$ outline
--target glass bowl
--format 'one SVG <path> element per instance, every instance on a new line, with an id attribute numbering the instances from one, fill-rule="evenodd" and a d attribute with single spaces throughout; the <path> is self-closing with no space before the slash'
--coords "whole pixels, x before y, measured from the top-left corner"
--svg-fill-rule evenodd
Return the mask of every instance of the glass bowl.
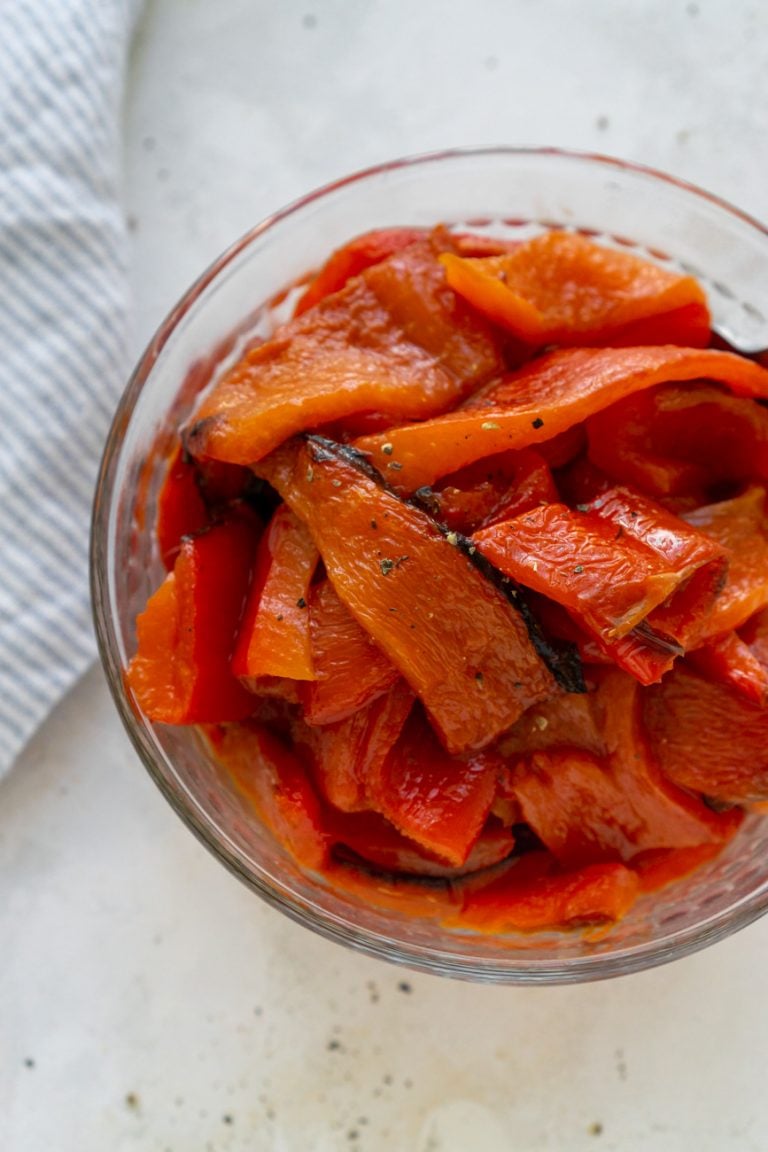
<path id="1" fill-rule="evenodd" d="M 768 909 L 768 819 L 752 816 L 723 855 L 687 879 L 640 901 L 628 917 L 608 932 L 489 936 L 442 927 L 330 887 L 320 876 L 302 870 L 272 837 L 233 788 L 195 731 L 151 724 L 137 711 L 125 692 L 122 673 L 135 648 L 135 618 L 163 575 L 153 530 L 156 497 L 174 432 L 192 411 L 198 394 L 254 335 L 267 332 L 285 286 L 299 281 L 337 246 L 367 229 L 396 225 L 464 224 L 514 235 L 544 226 L 573 228 L 631 247 L 697 275 L 707 289 L 718 330 L 739 347 L 756 349 L 768 344 L 768 233 L 758 224 L 714 197 L 659 173 L 608 158 L 555 151 L 501 149 L 449 152 L 393 162 L 338 181 L 310 195 L 259 224 L 216 261 L 189 290 L 162 325 L 137 366 L 119 405 L 105 450 L 94 507 L 92 542 L 92 592 L 100 653 L 118 710 L 141 759 L 172 806 L 209 849 L 260 896 L 306 927 L 370 955 L 434 973 L 467 979 L 514 984 L 577 982 L 639 971 L 704 947 L 751 922 Z"/>

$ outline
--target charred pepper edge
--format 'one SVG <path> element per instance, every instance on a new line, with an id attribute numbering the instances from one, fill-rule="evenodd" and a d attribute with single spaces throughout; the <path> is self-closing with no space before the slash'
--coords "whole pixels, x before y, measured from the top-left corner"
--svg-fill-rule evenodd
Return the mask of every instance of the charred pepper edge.
<path id="1" fill-rule="evenodd" d="M 361 472 L 396 499 L 426 515 L 444 538 L 452 537 L 451 542 L 465 555 L 468 560 L 508 601 L 520 614 L 535 650 L 552 673 L 560 687 L 568 693 L 585 693 L 586 689 L 582 665 L 577 646 L 565 641 L 556 646 L 546 639 L 536 618 L 526 599 L 523 587 L 501 572 L 479 552 L 470 539 L 459 533 L 451 532 L 434 517 L 434 499 L 431 506 L 424 498 L 425 489 L 420 489 L 410 498 L 405 498 L 393 488 L 371 462 L 367 454 L 350 445 L 342 444 L 314 433 L 307 433 L 303 437 L 312 456 L 319 463 L 341 460 Z"/>

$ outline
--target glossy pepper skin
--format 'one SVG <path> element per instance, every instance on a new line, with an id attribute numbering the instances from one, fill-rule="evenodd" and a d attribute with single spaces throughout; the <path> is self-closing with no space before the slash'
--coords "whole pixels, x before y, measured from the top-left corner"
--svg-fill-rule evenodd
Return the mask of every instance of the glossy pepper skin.
<path id="1" fill-rule="evenodd" d="M 403 502 L 365 471 L 359 457 L 330 442 L 312 438 L 287 444 L 258 466 L 258 470 L 279 492 L 312 533 L 336 593 L 423 702 L 444 745 L 452 754 L 485 746 L 514 721 L 528 705 L 556 691 L 555 678 L 537 654 L 522 615 L 425 513 Z"/>
<path id="2" fill-rule="evenodd" d="M 248 466 L 259 460 L 292 435 L 352 415 L 371 412 L 387 413 L 393 421 L 429 416 L 446 410 L 503 368 L 497 341 L 485 322 L 470 311 L 447 286 L 437 254 L 451 239 L 442 235 L 414 244 L 373 266 L 279 330 L 271 340 L 247 353 L 204 401 L 184 439 L 190 453 Z"/>
<path id="3" fill-rule="evenodd" d="M 589 459 L 612 477 L 655 498 L 690 497 L 698 504 L 708 503 L 722 485 L 768 479 L 768 410 L 745 397 L 730 395 L 713 384 L 695 381 L 685 384 L 665 384 L 634 395 L 593 415 L 587 423 Z"/>
<path id="4" fill-rule="evenodd" d="M 146 608 L 137 621 L 138 649 L 126 672 L 126 683 L 139 707 L 152 720 L 170 724 L 189 724 L 242 719 L 255 711 L 255 699 L 239 682 L 231 671 L 231 657 L 248 589 L 257 537 L 252 520 L 234 516 L 195 537 L 183 540 L 172 572 L 149 600 Z"/>
<path id="5" fill-rule="evenodd" d="M 357 237 L 333 253 L 312 279 L 297 303 L 294 315 L 299 316 L 328 296 L 343 289 L 349 280 L 382 261 L 425 237 L 426 230 L 421 228 L 391 228 L 371 231 Z"/>
<path id="6" fill-rule="evenodd" d="M 313 587 L 309 599 L 309 611 L 312 660 L 315 674 L 313 682 L 301 688 L 300 695 L 305 721 L 311 725 L 325 725 L 345 720 L 389 690 L 399 678 L 398 672 L 387 657 L 375 644 L 340 600 L 331 582 L 326 579 Z"/>
<path id="7" fill-rule="evenodd" d="M 679 275 L 631 253 L 598 245 L 579 234 L 551 231 L 519 245 L 512 253 L 481 259 L 464 259 L 451 253 L 441 256 L 450 285 L 485 315 L 530 344 L 586 345 L 673 344 L 702 348 L 709 342 L 710 319 L 704 291 L 693 277 Z"/>
<path id="8" fill-rule="evenodd" d="M 768 799 L 768 712 L 728 686 L 710 681 L 682 664 L 659 684 L 647 689 L 644 698 L 644 718 L 654 752 L 666 776 L 677 784 L 726 803 L 743 803 Z"/>
<path id="9" fill-rule="evenodd" d="M 564 349 L 545 354 L 474 395 L 466 405 L 443 416 L 391 429 L 385 433 L 363 437 L 356 443 L 378 469 L 386 467 L 387 457 L 383 446 L 391 446 L 389 461 L 399 464 L 397 483 L 404 491 L 413 491 L 477 460 L 508 450 L 535 446 L 563 432 L 623 398 L 672 380 L 688 380 L 706 377 L 725 384 L 735 395 L 768 399 L 768 370 L 733 354 L 714 350 L 694 350 L 670 346 L 649 347 Z"/>
<path id="10" fill-rule="evenodd" d="M 232 659 L 232 672 L 254 691 L 265 677 L 303 681 L 313 680 L 315 674 L 312 657 L 308 601 L 311 581 L 319 555 L 304 524 L 285 506 L 279 506 L 259 542 L 248 597 Z"/>
<path id="11" fill-rule="evenodd" d="M 372 805 L 370 794 L 371 781 L 378 780 L 381 768 L 398 739 L 414 703 L 414 698 L 404 681 L 398 679 L 388 690 L 342 719 L 320 725 L 309 725 L 305 716 L 294 721 L 292 732 L 294 743 L 305 751 L 319 792 L 334 808 L 344 812 L 357 812 L 369 809 Z"/>
<path id="12" fill-rule="evenodd" d="M 452 757 L 442 748 L 420 708 L 411 712 L 399 739 L 377 771 L 369 777 L 368 790 L 371 806 L 387 818 L 394 827 L 432 854 L 453 866 L 460 867 L 465 863 L 489 814 L 495 793 L 500 759 L 492 752 L 473 752 L 460 759 Z"/>

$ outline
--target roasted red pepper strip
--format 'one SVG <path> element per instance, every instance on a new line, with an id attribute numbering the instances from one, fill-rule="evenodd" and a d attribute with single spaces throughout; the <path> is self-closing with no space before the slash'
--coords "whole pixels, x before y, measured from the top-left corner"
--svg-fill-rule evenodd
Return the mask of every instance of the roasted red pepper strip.
<path id="1" fill-rule="evenodd" d="M 523 450 L 488 459 L 450 476 L 436 489 L 420 489 L 416 496 L 436 519 L 450 529 L 464 533 L 509 518 L 540 504 L 557 501 L 558 495 L 549 466 L 540 454 L 531 450 Z"/>
<path id="2" fill-rule="evenodd" d="M 395 420 L 429 416 L 446 410 L 503 367 L 496 342 L 486 325 L 447 286 L 437 256 L 441 241 L 419 242 L 371 268 L 300 317 L 283 326 L 269 342 L 252 350 L 229 372 L 204 401 L 184 440 L 190 453 L 250 465 L 297 432 L 357 413 L 386 412 Z"/>
<path id="3" fill-rule="evenodd" d="M 729 562 L 727 578 L 711 612 L 698 630 L 699 643 L 744 625 L 752 615 L 768 604 L 768 511 L 766 507 L 766 489 L 754 484 L 738 497 L 700 508 L 683 516 L 686 521 L 710 537 L 725 549 Z"/>
<path id="4" fill-rule="evenodd" d="M 375 466 L 383 470 L 394 462 L 398 465 L 397 485 L 411 492 L 482 458 L 508 450 L 540 444 L 629 395 L 669 381 L 707 377 L 724 384 L 737 395 L 768 399 L 768 370 L 738 356 L 724 352 L 663 346 L 649 347 L 561 350 L 538 358 L 474 396 L 464 407 L 448 414 L 359 439 L 356 446 L 369 453 Z"/>
<path id="5" fill-rule="evenodd" d="M 137 620 L 138 650 L 126 673 L 126 682 L 142 711 L 152 720 L 170 724 L 187 724 L 242 719 L 255 711 L 255 699 L 232 674 L 230 660 L 248 588 L 256 542 L 253 524 L 243 519 L 232 518 L 195 537 L 184 539 L 173 569 Z"/>
<path id="6" fill-rule="evenodd" d="M 287 746 L 264 726 L 253 722 L 209 728 L 206 733 L 217 759 L 229 773 L 239 792 L 251 802 L 257 814 L 277 839 L 299 863 L 310 868 L 320 868 L 326 860 L 329 840 L 318 799 L 313 791 L 303 764 Z"/>
<path id="7" fill-rule="evenodd" d="M 639 887 L 637 876 L 622 863 L 596 863 L 576 871 L 561 873 L 553 872 L 550 855 L 543 853 L 533 853 L 513 863 L 499 878 L 479 887 L 469 884 L 466 889 L 460 915 L 445 919 L 446 925 L 497 933 L 580 927 L 614 922 L 625 916 L 636 900 Z"/>
<path id="8" fill-rule="evenodd" d="M 305 721 L 311 725 L 323 725 L 344 720 L 386 692 L 397 681 L 399 674 L 384 653 L 377 647 L 340 600 L 329 580 L 324 580 L 312 589 L 309 605 L 312 657 L 316 679 L 301 690 Z"/>
<path id="9" fill-rule="evenodd" d="M 641 892 L 646 893 L 656 892 L 671 883 L 686 877 L 717 856 L 722 850 L 722 844 L 712 843 L 677 849 L 655 849 L 644 852 L 633 858 L 631 865 L 633 871 L 637 874 Z"/>
<path id="10" fill-rule="evenodd" d="M 494 823 L 483 829 L 463 864 L 454 867 L 422 848 L 417 843 L 398 833 L 388 821 L 376 813 L 368 812 L 349 816 L 333 815 L 329 821 L 330 832 L 338 845 L 350 850 L 356 857 L 377 869 L 406 876 L 420 876 L 438 879 L 451 879 L 486 869 L 500 863 L 510 855 L 514 847 L 514 836 L 510 830 Z"/>
<path id="11" fill-rule="evenodd" d="M 590 459 L 612 476 L 657 497 L 694 495 L 701 504 L 707 501 L 707 493 L 721 484 L 768 478 L 768 413 L 762 406 L 742 397 L 728 395 L 712 385 L 699 382 L 685 385 L 673 384 L 661 386 L 622 401 L 591 418 L 588 423 Z"/>
<path id="12" fill-rule="evenodd" d="M 450 253 L 441 257 L 451 286 L 488 317 L 531 344 L 603 345 L 676 343 L 690 347 L 706 347 L 710 334 L 710 320 L 704 291 L 693 277 L 679 275 L 626 251 L 613 250 L 574 233 L 552 231 L 523 243 L 513 253 L 481 259 L 463 259 Z M 679 332 L 670 336 L 669 320 L 672 315 L 679 324 Z"/>
<path id="13" fill-rule="evenodd" d="M 768 609 L 763 608 L 752 616 L 739 630 L 739 634 L 742 639 L 749 647 L 754 657 L 768 668 Z"/>
<path id="14" fill-rule="evenodd" d="M 662 683 L 645 690 L 644 718 L 654 751 L 665 774 L 679 785 L 723 801 L 737 804 L 768 799 L 768 709 L 749 701 L 728 687 L 708 681 L 684 666 L 678 666 Z"/>
<path id="15" fill-rule="evenodd" d="M 300 315 L 329 295 L 341 290 L 352 277 L 357 276 L 367 269 L 423 238 L 426 233 L 426 229 L 403 227 L 370 231 L 352 240 L 333 253 L 311 281 L 300 298 L 295 309 L 295 316 Z"/>
<path id="16" fill-rule="evenodd" d="M 295 742 L 308 751 L 319 791 L 331 805 L 344 812 L 356 812 L 369 808 L 368 780 L 377 777 L 383 764 L 400 734 L 414 703 L 413 695 L 401 679 L 385 693 L 342 721 L 312 727 L 303 721 L 295 721 L 293 732 Z"/>
<path id="17" fill-rule="evenodd" d="M 593 633 L 608 640 L 624 637 L 643 620 L 653 608 L 668 598 L 684 579 L 664 561 L 628 534 L 618 537 L 615 527 L 596 516 L 571 510 L 561 504 L 550 504 L 531 510 L 516 518 L 478 531 L 471 538 L 474 545 L 499 569 L 521 583 L 567 607 Z"/>
<path id="18" fill-rule="evenodd" d="M 627 488 L 614 488 L 598 496 L 586 506 L 588 511 L 627 536 L 637 540 L 660 557 L 681 578 L 681 586 L 668 601 L 652 610 L 647 617 L 646 624 L 653 633 L 671 640 L 685 648 L 691 646 L 700 630 L 702 619 L 707 618 L 725 583 L 729 555 L 722 546 L 706 534 L 651 500 Z"/>
<path id="19" fill-rule="evenodd" d="M 720 843 L 735 830 L 731 818 L 713 813 L 702 802 L 662 780 L 641 744 L 635 756 L 615 751 L 604 757 L 569 746 L 531 753 L 518 764 L 510 784 L 520 803 L 524 819 L 563 866 L 572 868 L 611 859 L 630 860 L 637 852 L 652 848 L 686 847 L 707 843 Z"/>
<path id="20" fill-rule="evenodd" d="M 370 806 L 387 818 L 401 833 L 457 868 L 465 863 L 488 815 L 495 793 L 500 758 L 493 753 L 477 752 L 460 759 L 450 756 L 440 745 L 421 711 L 417 709 L 410 715 L 400 738 L 377 773 L 370 774 L 367 783 Z"/>
<path id="21" fill-rule="evenodd" d="M 536 652 L 521 614 L 450 539 L 444 536 L 424 513 L 404 503 L 361 470 L 358 458 L 347 449 L 312 436 L 305 445 L 292 441 L 257 467 L 310 528 L 338 596 L 422 700 L 446 748 L 453 753 L 483 746 L 512 724 L 527 706 L 555 692 L 555 680 Z"/>
<path id="22" fill-rule="evenodd" d="M 593 691 L 588 693 L 576 694 L 571 693 L 553 697 L 528 709 L 512 728 L 501 738 L 498 745 L 499 751 L 504 757 L 517 759 L 521 754 L 565 746 L 589 751 L 602 756 L 606 750 L 596 695 Z"/>
<path id="23" fill-rule="evenodd" d="M 209 514 L 198 485 L 197 470 L 180 446 L 169 463 L 168 470 L 158 497 L 156 525 L 156 537 L 162 561 L 167 571 L 172 569 L 180 548 L 183 537 L 197 534 L 209 524 Z"/>
<path id="24" fill-rule="evenodd" d="M 310 583 L 318 560 L 318 552 L 306 527 L 286 506 L 281 506 L 275 512 L 260 541 L 247 603 L 232 661 L 232 671 L 254 692 L 258 692 L 260 680 L 265 677 L 281 677 L 299 681 L 312 680 L 315 675 L 312 658 L 308 599 Z"/>
<path id="25" fill-rule="evenodd" d="M 706 678 L 723 684 L 742 694 L 745 698 L 759 705 L 768 702 L 768 666 L 757 657 L 737 632 L 731 631 L 688 654 L 687 663 Z"/>

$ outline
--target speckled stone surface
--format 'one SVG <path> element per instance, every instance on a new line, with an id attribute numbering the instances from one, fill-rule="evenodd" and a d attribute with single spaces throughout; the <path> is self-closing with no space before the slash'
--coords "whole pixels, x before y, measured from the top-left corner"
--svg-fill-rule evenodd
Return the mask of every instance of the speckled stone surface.
<path id="1" fill-rule="evenodd" d="M 762 1152 L 768 1145 L 768 921 L 674 966 L 603 985 L 527 990 L 474 987 L 411 974 L 343 951 L 291 924 L 236 883 L 186 831 L 151 783 L 128 745 L 98 670 L 92 670 L 57 711 L 0 788 L 0 1148 L 5 1152 L 557 1152 Z M 140 347 L 189 281 L 230 241 L 268 212 L 328 179 L 392 156 L 458 144 L 551 144 L 607 152 L 667 169 L 768 218 L 768 144 L 766 140 L 768 9 L 758 3 L 604 0 L 346 1 L 158 0 L 149 6 L 134 52 L 127 112 L 126 193 L 135 242 L 136 348 Z"/>

